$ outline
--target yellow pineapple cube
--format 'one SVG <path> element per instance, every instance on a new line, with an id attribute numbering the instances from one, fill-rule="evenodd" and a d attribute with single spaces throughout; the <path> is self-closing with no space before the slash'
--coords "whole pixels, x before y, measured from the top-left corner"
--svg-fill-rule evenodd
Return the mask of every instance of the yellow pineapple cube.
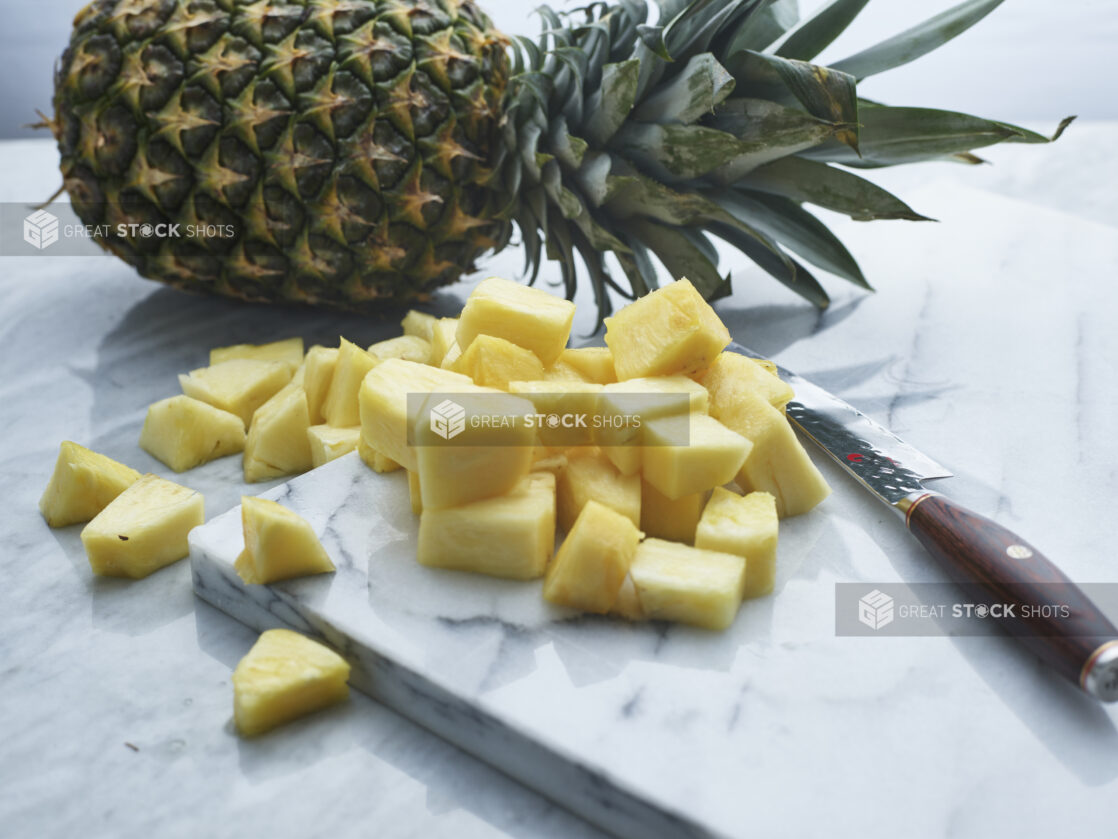
<path id="1" fill-rule="evenodd" d="M 244 495 L 241 500 L 242 522 L 245 548 L 235 561 L 235 568 L 241 579 L 250 584 L 265 584 L 296 577 L 333 572 L 335 567 L 311 526 L 304 518 L 274 501 Z"/>
<path id="2" fill-rule="evenodd" d="M 304 388 L 290 383 L 257 410 L 252 420 L 244 447 L 243 466 L 245 482 L 252 483 L 307 471 L 313 466 L 307 432 L 310 426 L 308 407 Z"/>
<path id="3" fill-rule="evenodd" d="M 469 376 L 478 385 L 508 390 L 510 381 L 538 380 L 544 375 L 543 365 L 533 353 L 504 339 L 488 335 L 478 335 L 453 365 L 456 371 Z"/>
<path id="4" fill-rule="evenodd" d="M 417 515 L 422 514 L 422 499 L 418 473 L 411 471 L 407 471 L 410 504 L 413 513 Z"/>
<path id="5" fill-rule="evenodd" d="M 695 547 L 743 556 L 746 560 L 744 596 L 750 598 L 769 594 L 773 591 L 778 537 L 778 519 L 774 497 L 765 492 L 754 492 L 744 497 L 721 487 L 715 489 L 702 514 L 695 536 Z"/>
<path id="6" fill-rule="evenodd" d="M 593 383 L 578 381 L 550 381 L 545 379 L 532 381 L 509 381 L 509 393 L 520 395 L 531 401 L 537 415 L 533 421 L 537 426 L 541 442 L 547 449 L 547 457 L 569 447 L 588 447 L 593 445 L 595 431 L 592 420 L 600 413 L 599 398 L 603 386 Z M 549 418 L 552 414 L 558 418 L 550 425 Z"/>
<path id="7" fill-rule="evenodd" d="M 667 497 L 674 499 L 713 488 L 732 481 L 744 464 L 752 446 L 750 441 L 706 414 L 693 414 L 659 418 L 650 421 L 642 428 L 642 474 L 644 479 Z"/>
<path id="8" fill-rule="evenodd" d="M 188 396 L 180 395 L 161 400 L 149 406 L 139 441 L 140 447 L 178 473 L 215 459 L 241 452 L 245 448 L 246 436 L 244 425 L 240 417 Z"/>
<path id="9" fill-rule="evenodd" d="M 794 395 L 792 388 L 757 361 L 734 352 L 727 351 L 720 354 L 699 380 L 710 394 L 710 414 L 718 419 L 724 410 L 728 410 L 744 393 L 751 392 L 759 395 L 775 407 L 782 409 Z"/>
<path id="10" fill-rule="evenodd" d="M 460 315 L 456 336 L 458 344 L 464 353 L 478 335 L 487 335 L 502 338 L 533 352 L 543 365 L 550 366 L 557 360 L 569 340 L 576 305 L 549 293 L 511 281 L 493 277 L 480 282 L 469 296 Z"/>
<path id="11" fill-rule="evenodd" d="M 345 700 L 348 696 L 349 663 L 325 646 L 290 630 L 272 629 L 263 633 L 245 657 L 239 662 L 232 676 L 234 695 L 234 720 L 240 735 L 248 737 L 262 734 L 286 722 Z"/>
<path id="12" fill-rule="evenodd" d="M 420 519 L 417 556 L 420 563 L 427 566 L 475 572 L 493 576 L 524 580 L 537 578 L 543 575 L 553 552 L 555 537 L 555 478 L 548 472 L 529 473 L 514 490 L 506 495 L 474 502 L 460 507 L 437 510 L 423 509 Z"/>
<path id="13" fill-rule="evenodd" d="M 432 339 L 435 325 L 438 319 L 434 316 L 417 310 L 409 310 L 401 322 L 402 331 L 405 336 L 413 336 L 421 338 L 430 343 Z"/>
<path id="14" fill-rule="evenodd" d="M 587 348 L 566 349 L 561 353 L 557 363 L 566 365 L 578 371 L 586 380 L 604 385 L 618 382 L 611 352 L 608 347 L 585 347 Z"/>
<path id="15" fill-rule="evenodd" d="M 306 394 L 310 422 L 317 425 L 326 423 L 323 408 L 333 377 L 339 354 L 338 348 L 330 348 L 314 345 L 307 353 L 304 365 L 303 387 Z"/>
<path id="16" fill-rule="evenodd" d="M 187 556 L 189 552 L 187 538 L 191 529 L 204 522 L 204 499 L 200 493 L 148 473 L 131 484 L 86 525 L 80 536 L 93 572 L 98 575 L 140 579 L 163 567 Z"/>
<path id="17" fill-rule="evenodd" d="M 544 370 L 542 376 L 543 380 L 559 383 L 590 383 L 591 379 L 573 365 L 560 359 Z"/>
<path id="18" fill-rule="evenodd" d="M 559 526 L 566 531 L 571 529 L 587 504 L 593 501 L 609 508 L 628 519 L 636 527 L 641 522 L 641 484 L 639 475 L 623 476 L 604 455 L 594 449 L 571 449 L 565 467 L 558 473 L 557 488 L 557 509 Z"/>
<path id="19" fill-rule="evenodd" d="M 694 541 L 697 525 L 700 519 L 706 498 L 706 492 L 698 492 L 684 496 L 678 499 L 670 499 L 645 481 L 641 481 L 641 511 L 640 528 L 650 537 L 690 544 Z"/>
<path id="20" fill-rule="evenodd" d="M 39 509 L 50 527 L 61 527 L 90 520 L 98 514 L 112 501 L 141 477 L 139 472 L 104 455 L 97 453 L 70 441 L 63 441 L 52 476 L 39 502 Z"/>
<path id="21" fill-rule="evenodd" d="M 441 366 L 452 347 L 456 345 L 456 335 L 458 324 L 458 318 L 440 318 L 432 326 L 432 332 L 430 340 L 431 352 L 429 364 L 433 366 Z"/>
<path id="22" fill-rule="evenodd" d="M 311 454 L 311 460 L 313 467 L 321 466 L 356 449 L 360 436 L 360 426 L 345 428 L 337 428 L 323 424 L 308 427 L 307 433 Z"/>
<path id="23" fill-rule="evenodd" d="M 649 619 L 681 622 L 713 630 L 723 630 L 731 625 L 741 604 L 747 561 L 741 556 L 700 549 L 672 542 L 651 538 L 643 541 L 638 548 L 629 571 L 635 587 L 642 614 Z"/>
<path id="24" fill-rule="evenodd" d="M 359 390 L 366 374 L 380 363 L 379 359 L 346 339 L 341 338 L 338 357 L 328 392 L 322 408 L 326 423 L 338 427 L 347 427 L 359 424 Z"/>
<path id="25" fill-rule="evenodd" d="M 428 364 L 431 357 L 431 345 L 429 341 L 421 337 L 404 335 L 375 343 L 368 347 L 367 352 L 371 355 L 383 361 L 389 358 L 399 358 L 424 364 Z"/>
<path id="26" fill-rule="evenodd" d="M 636 300 L 605 321 L 606 329 L 605 341 L 611 352 L 617 377 L 622 380 L 638 377 L 696 373 L 707 368 L 732 339 L 729 332 L 713 310 L 689 281 L 684 278 Z"/>
<path id="27" fill-rule="evenodd" d="M 233 359 L 204 368 L 200 368 L 178 378 L 184 394 L 239 416 L 245 427 L 249 427 L 254 411 L 292 380 L 294 368 L 285 362 L 250 359 Z"/>
<path id="28" fill-rule="evenodd" d="M 304 362 L 304 342 L 300 336 L 287 339 L 259 345 L 243 344 L 211 349 L 209 361 L 211 366 L 226 361 L 238 359 L 249 359 L 265 361 L 276 361 L 288 364 L 293 372 Z"/>
<path id="29" fill-rule="evenodd" d="M 646 424 L 653 419 L 692 412 L 706 413 L 708 405 L 708 394 L 703 386 L 683 375 L 636 378 L 603 386 L 600 404 L 603 426 L 595 435 L 605 454 L 623 474 L 630 475 L 638 473 L 642 464 L 641 433 Z M 626 417 L 639 417 L 639 423 L 626 423 Z"/>
<path id="30" fill-rule="evenodd" d="M 379 474 L 391 473 L 403 468 L 401 464 L 368 445 L 359 435 L 356 447 L 360 458 L 370 469 Z"/>
<path id="31" fill-rule="evenodd" d="M 415 452 L 409 444 L 408 433 L 416 412 L 422 407 L 423 399 L 412 397 L 410 415 L 408 394 L 451 393 L 462 388 L 475 388 L 473 382 L 464 375 L 399 359 L 390 359 L 383 362 L 367 375 L 361 386 L 359 398 L 362 439 L 367 446 L 412 471 L 417 469 Z"/>
<path id="32" fill-rule="evenodd" d="M 633 520 L 592 499 L 585 504 L 547 570 L 543 591 L 544 598 L 552 603 L 604 615 L 612 607 L 638 548 L 641 536 Z"/>
<path id="33" fill-rule="evenodd" d="M 722 420 L 726 425 L 751 441 L 753 446 L 735 481 L 745 492 L 764 491 L 774 496 L 778 515 L 782 518 L 799 515 L 812 509 L 830 494 L 830 488 L 806 452 L 783 414 L 758 395 L 746 393 L 723 413 Z"/>

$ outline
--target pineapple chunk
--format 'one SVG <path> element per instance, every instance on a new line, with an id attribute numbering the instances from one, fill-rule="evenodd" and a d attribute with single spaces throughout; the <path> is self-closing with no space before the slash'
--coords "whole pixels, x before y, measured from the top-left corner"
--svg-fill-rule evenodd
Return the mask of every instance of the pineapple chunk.
<path id="1" fill-rule="evenodd" d="M 412 510 L 415 515 L 422 514 L 422 499 L 418 473 L 411 471 L 407 471 L 409 494 L 409 498 Z"/>
<path id="2" fill-rule="evenodd" d="M 543 597 L 551 603 L 605 615 L 613 605 L 640 543 L 641 534 L 631 519 L 591 499 L 585 505 L 547 570 L 543 591 Z"/>
<path id="3" fill-rule="evenodd" d="M 347 427 L 359 424 L 359 389 L 366 374 L 381 362 L 380 360 L 346 339 L 342 338 L 340 342 L 339 353 L 333 376 L 322 410 L 327 423 L 336 427 Z"/>
<path id="4" fill-rule="evenodd" d="M 139 472 L 114 460 L 70 441 L 63 441 L 52 476 L 39 502 L 39 509 L 50 527 L 61 527 L 90 520 L 99 513 L 112 501 L 140 478 Z"/>
<path id="5" fill-rule="evenodd" d="M 640 529 L 651 537 L 690 544 L 694 541 L 697 525 L 700 519 L 706 497 L 706 492 L 697 492 L 674 500 L 668 498 L 647 482 L 641 481 L 641 512 Z"/>
<path id="6" fill-rule="evenodd" d="M 594 444 L 595 431 L 590 421 L 600 413 L 599 396 L 603 387 L 595 383 L 579 381 L 550 381 L 545 379 L 533 381 L 510 381 L 508 388 L 509 392 L 523 396 L 531 401 L 539 420 L 539 434 L 542 442 L 548 449 L 548 456 L 556 453 L 556 449 L 572 447 L 588 447 Z M 553 427 L 545 419 L 550 415 L 564 416 L 569 414 L 574 420 L 579 414 L 585 418 L 585 424 L 569 423 L 560 423 Z"/>
<path id="7" fill-rule="evenodd" d="M 456 342 L 451 344 L 445 355 L 443 357 L 439 367 L 447 370 L 458 371 L 458 364 L 461 359 L 462 353 Z"/>
<path id="8" fill-rule="evenodd" d="M 542 379 L 556 383 L 591 383 L 590 379 L 574 366 L 560 359 L 553 364 L 545 369 L 542 376 Z"/>
<path id="9" fill-rule="evenodd" d="M 474 387 L 472 381 L 463 375 L 399 359 L 388 359 L 367 375 L 361 386 L 359 397 L 362 439 L 368 446 L 412 471 L 418 469 L 415 454 L 408 441 L 408 428 L 415 416 L 409 416 L 409 393 L 453 392 L 464 387 Z M 413 398 L 411 407 L 417 410 L 421 402 Z"/>
<path id="10" fill-rule="evenodd" d="M 467 571 L 520 580 L 537 578 L 543 575 L 553 552 L 555 537 L 555 478 L 548 472 L 530 473 L 510 494 L 475 502 L 456 508 L 437 510 L 423 509 L 420 519 L 417 556 L 420 563 L 427 566 Z"/>
<path id="11" fill-rule="evenodd" d="M 420 337 L 404 335 L 375 343 L 367 348 L 369 354 L 383 361 L 389 358 L 399 358 L 424 364 L 428 364 L 431 357 L 431 345 L 429 341 Z"/>
<path id="12" fill-rule="evenodd" d="M 370 469 L 379 474 L 391 473 L 404 467 L 400 464 L 370 446 L 359 436 L 356 447 L 360 458 Z"/>
<path id="13" fill-rule="evenodd" d="M 501 338 L 483 334 L 476 337 L 453 365 L 456 371 L 469 376 L 478 385 L 508 390 L 510 381 L 539 380 L 544 374 L 543 366 L 537 357 L 530 351 Z"/>
<path id="14" fill-rule="evenodd" d="M 438 410 L 443 400 L 442 394 L 433 395 L 420 412 L 413 431 L 414 447 L 424 510 L 457 507 L 475 501 L 509 493 L 529 473 L 537 434 L 523 418 L 532 412 L 531 402 L 493 389 L 472 386 L 458 391 L 468 404 L 475 405 L 487 415 L 509 420 L 506 427 L 465 427 L 452 440 L 445 439 L 432 426 L 433 412 Z"/>
<path id="15" fill-rule="evenodd" d="M 529 471 L 545 471 L 556 475 L 557 480 L 560 473 L 566 466 L 569 460 L 566 454 L 553 452 L 545 447 L 537 446 L 533 451 L 533 460 Z"/>
<path id="16" fill-rule="evenodd" d="M 732 624 L 742 600 L 746 560 L 740 556 L 701 549 L 657 539 L 646 539 L 639 546 L 629 571 L 635 587 L 642 614 L 649 619 L 682 622 L 713 630 L 723 630 Z"/>
<path id="17" fill-rule="evenodd" d="M 713 488 L 732 481 L 744 464 L 752 446 L 750 441 L 706 414 L 693 413 L 687 416 L 664 417 L 648 422 L 642 430 L 643 454 L 642 473 L 645 480 L 671 500 Z"/>
<path id="18" fill-rule="evenodd" d="M 456 335 L 457 341 L 464 353 L 479 334 L 503 338 L 519 346 L 532 351 L 543 365 L 550 366 L 556 361 L 567 344 L 573 321 L 576 306 L 571 302 L 543 291 L 511 281 L 493 277 L 478 284 L 468 298 L 460 316 Z"/>
<path id="19" fill-rule="evenodd" d="M 606 347 L 584 347 L 586 348 L 566 349 L 560 355 L 557 364 L 564 364 L 576 370 L 587 380 L 603 385 L 618 382 L 611 351 Z"/>
<path id="20" fill-rule="evenodd" d="M 604 386 L 600 403 L 604 424 L 595 437 L 608 457 L 623 474 L 630 475 L 641 471 L 642 451 L 640 445 L 641 430 L 646 423 L 657 418 L 691 412 L 707 412 L 708 394 L 703 386 L 685 376 L 675 375 L 662 377 L 636 378 Z M 640 417 L 641 425 L 625 425 L 624 418 L 635 416 Z"/>
<path id="21" fill-rule="evenodd" d="M 559 472 L 557 484 L 557 509 L 559 526 L 565 530 L 571 530 L 586 505 L 592 501 L 603 505 L 628 519 L 635 527 L 639 525 L 641 518 L 641 483 L 638 475 L 624 476 L 598 451 L 591 449 L 581 451 L 572 449 L 565 468 Z"/>
<path id="22" fill-rule="evenodd" d="M 753 446 L 735 481 L 745 491 L 763 491 L 774 495 L 779 518 L 791 517 L 809 511 L 830 494 L 830 488 L 806 452 L 783 414 L 758 395 L 748 393 L 743 395 L 723 415 L 722 420 L 729 427 L 752 441 Z"/>
<path id="23" fill-rule="evenodd" d="M 243 344 L 211 349 L 209 360 L 211 366 L 226 361 L 238 359 L 249 359 L 265 361 L 276 361 L 288 364 L 294 372 L 304 361 L 304 342 L 300 336 L 287 339 L 260 345 Z"/>
<path id="24" fill-rule="evenodd" d="M 769 594 L 773 591 L 778 537 L 778 520 L 774 497 L 764 492 L 754 492 L 744 497 L 720 487 L 715 489 L 702 514 L 695 536 L 694 547 L 738 555 L 746 558 L 746 570 L 744 596 L 750 598 Z"/>
<path id="25" fill-rule="evenodd" d="M 710 394 L 710 414 L 717 419 L 747 392 L 755 392 L 776 408 L 783 408 L 794 395 L 792 388 L 755 360 L 730 351 L 720 354 L 699 380 Z"/>
<path id="26" fill-rule="evenodd" d="M 234 718 L 239 734 L 247 737 L 262 734 L 285 722 L 345 700 L 348 696 L 349 663 L 325 646 L 287 629 L 274 629 L 264 632 L 237 666 L 232 677 L 234 693 Z"/>
<path id="27" fill-rule="evenodd" d="M 179 382 L 184 394 L 239 416 L 247 429 L 251 421 L 253 412 L 292 380 L 294 369 L 288 363 L 250 359 L 234 359 L 194 370 L 187 375 L 179 374 Z"/>
<path id="28" fill-rule="evenodd" d="M 235 569 L 244 582 L 252 584 L 265 584 L 301 576 L 333 572 L 335 567 L 311 526 L 304 518 L 274 501 L 244 495 L 241 500 L 242 523 L 245 547 L 235 562 Z"/>
<path id="29" fill-rule="evenodd" d="M 148 473 L 133 483 L 110 503 L 82 529 L 81 538 L 93 572 L 98 575 L 126 577 L 140 579 L 163 567 L 187 556 L 189 549 L 187 539 L 189 531 L 204 522 L 204 499 L 200 493 Z"/>
<path id="30" fill-rule="evenodd" d="M 304 388 L 290 383 L 257 410 L 252 420 L 244 447 L 243 466 L 245 482 L 251 483 L 304 472 L 312 467 L 311 449 L 307 434 L 310 425 L 308 408 Z"/>
<path id="31" fill-rule="evenodd" d="M 417 310 L 409 310 L 401 322 L 402 331 L 405 336 L 413 336 L 421 338 L 430 343 L 432 339 L 435 325 L 438 319 L 434 316 Z"/>
<path id="32" fill-rule="evenodd" d="M 245 428 L 240 417 L 188 396 L 180 395 L 158 401 L 149 407 L 139 440 L 139 446 L 176 472 L 182 472 L 212 460 L 243 451 L 246 443 Z"/>
<path id="33" fill-rule="evenodd" d="M 440 318 L 432 325 L 432 335 L 430 339 L 431 347 L 431 355 L 428 363 L 433 366 L 441 366 L 452 347 L 456 345 L 456 335 L 458 324 L 458 318 Z"/>
<path id="34" fill-rule="evenodd" d="M 337 428 L 323 424 L 308 427 L 307 433 L 311 454 L 311 462 L 314 467 L 321 466 L 354 450 L 357 446 L 360 436 L 360 427 Z"/>
<path id="35" fill-rule="evenodd" d="M 684 278 L 635 301 L 610 318 L 605 319 L 606 330 L 605 341 L 611 352 L 618 380 L 623 380 L 637 377 L 695 373 L 706 369 L 731 340 L 729 332 L 713 310 L 689 281 Z"/>
<path id="36" fill-rule="evenodd" d="M 303 387 L 306 394 L 310 422 L 317 424 L 325 423 L 323 408 L 333 377 L 339 354 L 339 349 L 315 346 L 308 351 L 304 365 Z"/>
<path id="37" fill-rule="evenodd" d="M 610 614 L 619 616 L 630 621 L 639 621 L 645 619 L 637 593 L 631 575 L 627 574 L 624 579 L 610 610 Z"/>

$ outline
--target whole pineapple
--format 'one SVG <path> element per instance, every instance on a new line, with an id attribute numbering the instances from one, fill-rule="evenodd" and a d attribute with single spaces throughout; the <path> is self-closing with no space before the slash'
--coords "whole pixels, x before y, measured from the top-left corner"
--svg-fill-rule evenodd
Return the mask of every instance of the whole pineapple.
<path id="1" fill-rule="evenodd" d="M 81 12 L 57 71 L 52 128 L 58 140 L 65 186 L 83 223 L 98 226 L 98 241 L 149 277 L 184 288 L 244 298 L 366 308 L 388 301 L 411 301 L 471 270 L 480 254 L 505 247 L 517 225 L 534 279 L 543 254 L 559 261 L 568 295 L 576 288 L 575 251 L 581 257 L 603 313 L 608 311 L 607 285 L 631 297 L 656 286 L 655 258 L 674 276 L 686 275 L 710 298 L 727 291 L 710 237 L 725 239 L 780 281 L 820 306 L 828 297 L 814 276 L 791 254 L 857 284 L 867 284 L 851 254 L 803 205 L 814 204 L 861 219 L 922 219 L 898 199 L 848 170 L 939 158 L 979 162 L 970 150 L 1002 141 L 1044 142 L 1047 138 L 1013 126 L 950 112 L 889 107 L 857 98 L 857 80 L 911 60 L 952 38 L 996 7 L 1002 0 L 970 0 L 915 29 L 827 68 L 809 62 L 855 18 L 868 0 L 837 0 L 797 26 L 794 0 L 660 0 L 659 24 L 650 25 L 644 0 L 596 3 L 562 17 L 543 6 L 544 31 L 538 40 L 504 38 L 471 0 L 96 0 Z M 629 282 L 623 291 L 608 271 L 605 255 L 612 252 Z"/>

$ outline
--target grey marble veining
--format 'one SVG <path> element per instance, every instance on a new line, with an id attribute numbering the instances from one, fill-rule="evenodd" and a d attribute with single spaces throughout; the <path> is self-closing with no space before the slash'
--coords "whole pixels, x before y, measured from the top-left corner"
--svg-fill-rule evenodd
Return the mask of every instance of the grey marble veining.
<path id="1" fill-rule="evenodd" d="M 256 634 L 195 598 L 185 561 L 137 583 L 92 579 L 74 528 L 50 532 L 34 509 L 62 438 L 74 439 L 143 469 L 175 477 L 135 447 L 146 404 L 175 392 L 174 374 L 204 362 L 209 346 L 301 334 L 310 341 L 333 342 L 339 333 L 368 342 L 387 335 L 394 324 L 293 309 L 275 310 L 187 296 L 139 281 L 125 265 L 92 252 L 88 258 L 0 259 L 0 421 L 5 502 L 0 509 L 0 674 L 5 706 L 0 719 L 0 824 L 14 836 L 329 836 L 592 837 L 600 832 L 358 692 L 348 704 L 247 743 L 232 734 L 230 672 Z M 837 491 L 821 512 L 788 528 L 781 546 L 781 593 L 749 607 L 728 637 L 654 632 L 603 621 L 541 619 L 526 596 L 456 577 L 444 636 L 459 639 L 437 662 L 504 719 L 539 701 L 567 746 L 584 761 L 625 768 L 627 788 L 687 801 L 686 816 L 728 820 L 733 834 L 869 836 L 1111 836 L 1110 807 L 1118 787 L 1118 713 L 1085 700 L 1004 638 L 834 639 L 832 583 L 942 579 L 893 518 L 842 476 L 828 472 Z M 1055 147 L 993 149 L 994 167 L 931 166 L 874 175 L 879 180 L 900 179 L 903 198 L 940 224 L 836 224 L 880 292 L 864 296 L 833 281 L 834 305 L 819 314 L 750 268 L 735 272 L 735 294 L 718 307 L 738 338 L 842 394 L 956 472 L 943 489 L 1023 533 L 1081 582 L 1115 581 L 1109 520 L 1118 485 L 1115 270 L 1118 265 L 1114 149 L 1118 126 L 1076 126 Z M 54 149 L 46 142 L 0 145 L 0 200 L 41 201 L 57 184 Z M 272 484 L 245 486 L 236 457 L 208 464 L 177 479 L 204 492 L 211 520 Z M 435 653 L 416 642 L 432 616 L 410 587 L 391 611 L 367 609 L 421 667 Z M 514 276 L 521 262 L 515 249 L 491 261 L 489 271 Z M 729 784 L 724 807 L 701 782 L 714 776 Z M 407 533 L 408 515 L 387 512 L 395 535 Z M 351 575 L 368 574 L 372 558 L 353 556 Z M 647 728 L 677 734 L 654 743 L 639 734 Z M 435 301 L 449 312 L 467 286 Z M 412 586 L 417 580 L 373 577 L 379 584 Z M 698 708 L 705 693 L 717 700 L 710 712 Z M 537 699 L 541 678 L 556 694 Z"/>

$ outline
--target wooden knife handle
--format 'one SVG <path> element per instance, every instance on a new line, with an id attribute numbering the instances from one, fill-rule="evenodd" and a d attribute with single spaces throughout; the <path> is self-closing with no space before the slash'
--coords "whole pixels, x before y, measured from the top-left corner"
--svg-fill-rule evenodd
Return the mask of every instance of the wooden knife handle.
<path id="1" fill-rule="evenodd" d="M 1013 617 L 1003 617 L 997 622 L 1068 679 L 1102 701 L 1118 701 L 1118 629 L 1090 598 L 1036 548 L 1004 527 L 934 492 L 914 498 L 905 513 L 907 527 L 948 573 L 987 607 L 998 604 Z"/>

